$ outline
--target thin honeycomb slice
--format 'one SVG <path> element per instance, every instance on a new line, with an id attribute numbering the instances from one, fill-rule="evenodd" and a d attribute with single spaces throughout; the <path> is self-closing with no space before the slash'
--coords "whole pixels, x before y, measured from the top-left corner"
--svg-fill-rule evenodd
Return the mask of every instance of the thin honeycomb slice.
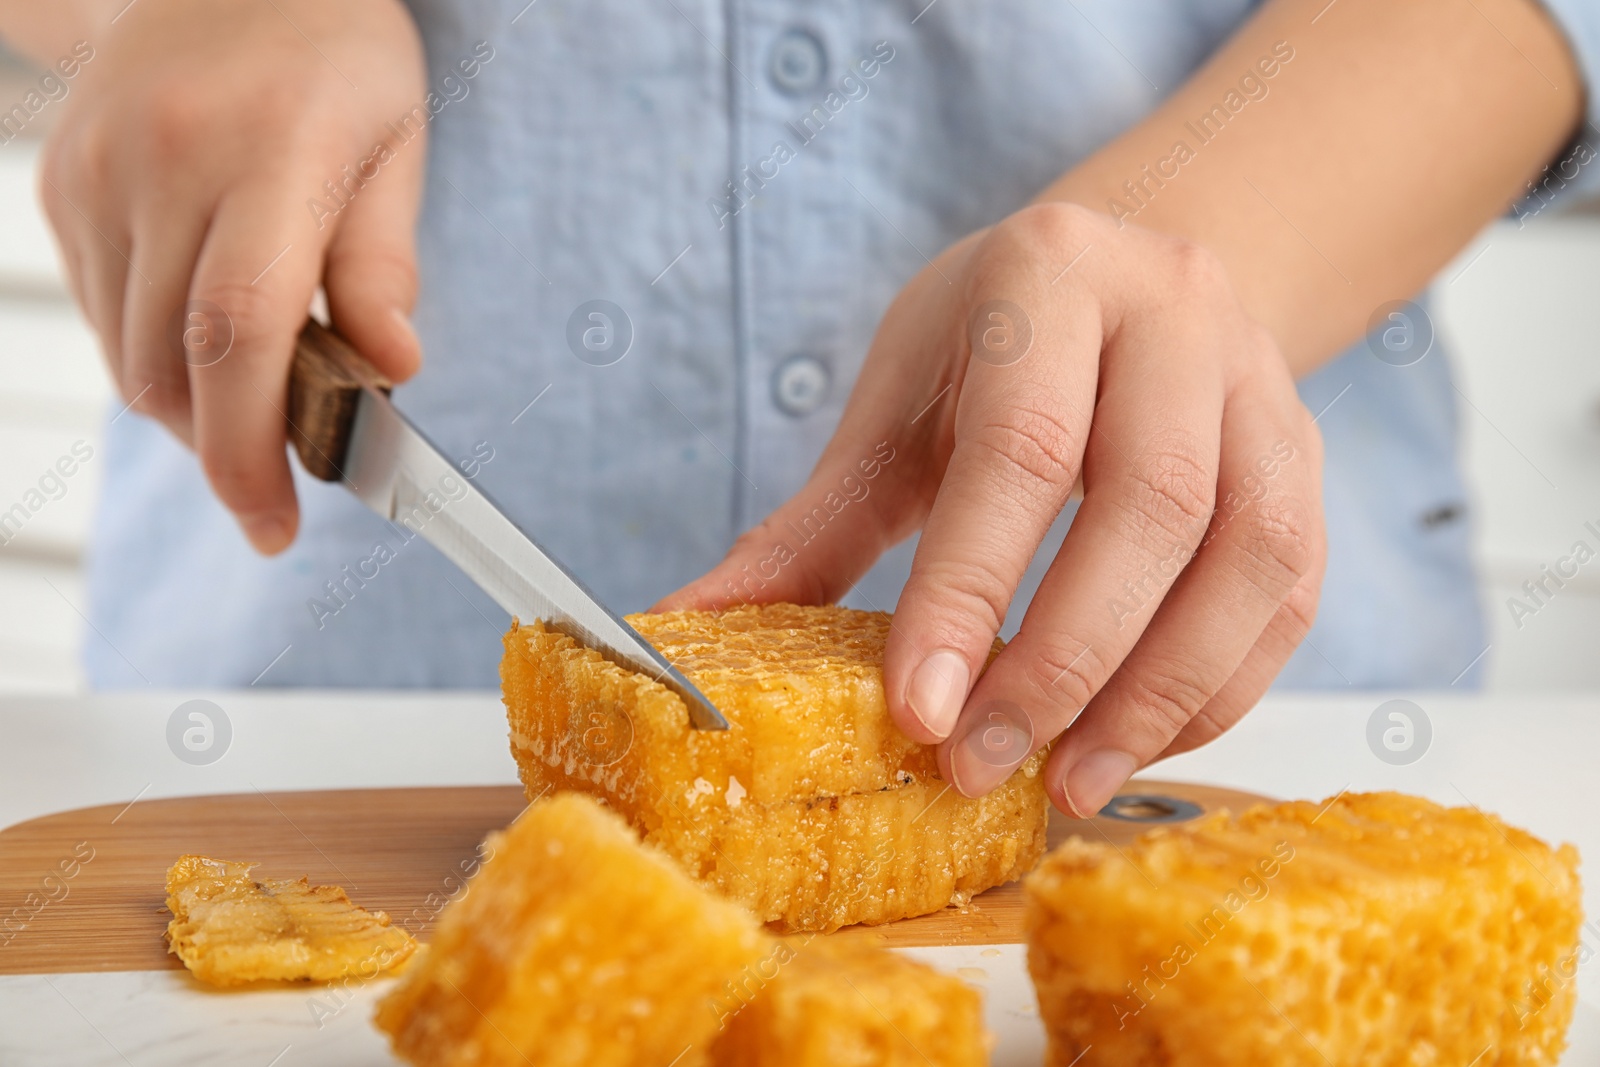
<path id="1" fill-rule="evenodd" d="M 1559 1061 L 1574 1008 L 1581 910 L 1576 851 L 1555 848 L 1474 808 L 1448 808 L 1393 792 L 1252 808 L 1236 818 L 1223 812 L 1187 826 L 1153 830 L 1119 851 L 1108 844 L 1075 839 L 1052 852 L 1026 882 L 1029 962 L 1050 1040 L 1048 1064 L 1066 1067 L 1092 1047 L 1092 1060 L 1135 1067 L 1221 1067 L 1264 1062 L 1280 1067 L 1464 1065 L 1479 1067 L 1552 1067 Z"/>
<path id="2" fill-rule="evenodd" d="M 567 793 L 532 805 L 504 833 L 489 837 L 493 856 L 470 881 L 464 894 L 442 911 L 430 949 L 379 1005 L 376 1021 L 401 1057 L 420 1067 L 627 1067 L 695 1063 L 717 1028 L 719 992 L 770 951 L 771 941 L 745 911 L 704 891 L 656 849 L 643 846 L 623 821 L 590 798 Z"/>
<path id="3" fill-rule="evenodd" d="M 786 939 L 737 985 L 729 983 L 722 998 L 727 1024 L 711 1048 L 711 1067 L 986 1067 L 992 1041 L 983 1024 L 982 997 L 962 980 L 885 949 L 858 935 Z"/>
<path id="4" fill-rule="evenodd" d="M 221 987 L 265 980 L 304 980 L 331 981 L 352 976 L 369 978 L 405 964 L 418 947 L 408 933 L 392 925 L 385 912 L 369 912 L 351 902 L 342 887 L 308 885 L 308 879 L 255 881 L 250 874 L 257 865 L 186 854 L 175 862 L 167 874 L 167 905 L 173 917 L 166 930 L 170 949 L 198 979 Z"/>
<path id="5" fill-rule="evenodd" d="M 515 758 L 530 799 L 558 789 L 598 795 L 705 883 L 787 930 L 828 930 L 856 922 L 882 922 L 932 912 L 1026 873 L 1043 852 L 1048 806 L 1038 753 L 988 798 L 964 799 L 939 778 L 933 749 L 907 740 L 888 718 L 880 671 L 890 616 L 838 608 L 784 605 L 632 616 L 628 619 L 711 698 L 730 720 L 729 731 L 695 731 L 677 694 L 536 623 L 508 632 L 501 672 Z"/>

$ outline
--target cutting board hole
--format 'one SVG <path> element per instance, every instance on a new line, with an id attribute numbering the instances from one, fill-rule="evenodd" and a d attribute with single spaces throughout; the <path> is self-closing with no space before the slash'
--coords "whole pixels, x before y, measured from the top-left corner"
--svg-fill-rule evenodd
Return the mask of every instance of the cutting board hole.
<path id="1" fill-rule="evenodd" d="M 1115 797 L 1100 812 L 1100 816 L 1132 822 L 1156 824 L 1184 822 L 1202 815 L 1202 809 L 1190 801 L 1168 796 L 1149 794 L 1128 794 Z"/>

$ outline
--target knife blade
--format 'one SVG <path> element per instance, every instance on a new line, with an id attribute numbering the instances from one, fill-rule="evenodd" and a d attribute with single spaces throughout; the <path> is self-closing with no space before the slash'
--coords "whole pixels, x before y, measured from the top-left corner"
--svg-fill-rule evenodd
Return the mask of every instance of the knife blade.
<path id="1" fill-rule="evenodd" d="M 427 539 L 511 615 L 525 621 L 540 620 L 628 669 L 649 676 L 678 694 L 687 706 L 691 724 L 699 729 L 727 730 L 728 722 L 712 702 L 629 624 L 604 605 L 571 572 L 514 523 L 489 496 L 478 488 L 389 401 L 390 383 L 340 336 L 309 319 L 297 342 L 289 390 L 289 435 L 308 473 L 325 481 L 338 481 L 381 517 Z"/>

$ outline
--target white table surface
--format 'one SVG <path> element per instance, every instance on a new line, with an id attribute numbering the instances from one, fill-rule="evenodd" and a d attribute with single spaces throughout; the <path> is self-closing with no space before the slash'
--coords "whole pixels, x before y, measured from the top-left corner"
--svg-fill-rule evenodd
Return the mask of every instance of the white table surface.
<path id="1" fill-rule="evenodd" d="M 517 781 L 497 693 L 246 692 L 146 693 L 76 698 L 0 697 L 0 826 L 70 808 L 158 797 L 242 791 L 417 785 L 513 784 Z M 1342 790 L 1399 789 L 1454 805 L 1472 803 L 1551 840 L 1574 842 L 1586 857 L 1600 856 L 1600 694 L 1477 697 L 1405 693 L 1428 713 L 1434 734 L 1425 756 L 1406 767 L 1385 764 L 1367 747 L 1367 718 L 1389 694 L 1270 698 L 1231 733 L 1211 746 L 1160 765 L 1154 775 L 1237 787 L 1286 798 L 1330 796 Z M 0 1063 L 7 1067 L 54 1063 L 126 1065 L 215 1062 L 278 1067 L 391 1062 L 367 1022 L 379 983 L 364 988 L 319 1027 L 309 991 L 199 995 L 181 972 L 0 977 Z M 166 745 L 167 719 L 180 702 L 207 697 L 225 710 L 234 732 L 225 756 L 207 767 L 182 763 Z M 1591 1008 L 1600 1007 L 1600 966 L 1590 961 L 1579 973 L 1580 996 Z M 977 956 L 969 964 L 999 972 L 1016 969 L 1010 956 Z M 1586 877 L 1586 912 L 1600 918 L 1600 878 Z M 1024 992 L 991 1010 L 1025 1014 Z M 1595 1040 L 1592 1012 L 1580 1025 L 1586 1041 Z M 1600 950 L 1600 922 L 1585 940 Z M 1006 990 L 989 989 L 997 1003 Z"/>

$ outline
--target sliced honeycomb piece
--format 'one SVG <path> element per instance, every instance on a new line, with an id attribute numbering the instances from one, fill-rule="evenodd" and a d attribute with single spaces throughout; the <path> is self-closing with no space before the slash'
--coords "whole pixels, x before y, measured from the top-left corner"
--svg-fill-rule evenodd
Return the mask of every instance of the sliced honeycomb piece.
<path id="1" fill-rule="evenodd" d="M 1478 1067 L 1552 1067 L 1559 1061 L 1573 1011 L 1581 903 L 1575 849 L 1557 849 L 1474 808 L 1446 808 L 1402 794 L 1380 793 L 1252 808 L 1236 818 L 1222 812 L 1190 825 L 1151 831 L 1123 848 L 1077 839 L 1055 849 L 1026 881 L 1029 962 L 1050 1040 L 1048 1065 L 1067 1067 L 1093 1046 L 1092 1060 L 1135 1067 L 1225 1067 L 1264 1062 L 1280 1067 L 1463 1065 Z"/>
<path id="2" fill-rule="evenodd" d="M 721 1002 L 727 1025 L 711 1048 L 711 1067 L 986 1067 L 992 1042 L 983 1024 L 981 995 L 963 981 L 853 935 L 786 939 L 738 985 L 728 984 Z"/>
<path id="3" fill-rule="evenodd" d="M 185 854 L 169 869 L 166 882 L 168 910 L 174 915 L 166 930 L 170 949 L 198 979 L 220 987 L 264 980 L 304 980 L 331 981 L 350 976 L 369 978 L 404 964 L 418 948 L 412 936 L 392 925 L 385 912 L 369 912 L 351 902 L 341 887 L 309 885 L 307 879 L 254 881 L 250 872 L 257 865 Z"/>
<path id="4" fill-rule="evenodd" d="M 718 1026 L 717 999 L 723 988 L 771 951 L 771 942 L 747 912 L 704 891 L 656 849 L 642 846 L 623 820 L 587 797 L 568 794 L 534 803 L 505 833 L 490 836 L 492 855 L 459 898 L 441 912 L 429 950 L 379 1005 L 376 1021 L 401 1057 L 420 1067 L 527 1067 L 629 1067 L 694 1063 Z"/>
<path id="5" fill-rule="evenodd" d="M 787 930 L 828 930 L 858 922 L 884 922 L 938 910 L 1026 873 L 1043 852 L 1048 808 L 1039 753 L 987 798 L 964 799 L 939 778 L 932 748 L 909 741 L 892 725 L 884 698 L 881 665 L 890 619 L 881 613 L 782 604 L 729 610 L 629 616 L 631 623 L 702 689 L 732 723 L 729 731 L 695 731 L 677 694 L 538 624 L 514 626 L 507 636 L 502 678 L 514 756 L 530 799 L 558 789 L 598 795 L 703 882 Z"/>

